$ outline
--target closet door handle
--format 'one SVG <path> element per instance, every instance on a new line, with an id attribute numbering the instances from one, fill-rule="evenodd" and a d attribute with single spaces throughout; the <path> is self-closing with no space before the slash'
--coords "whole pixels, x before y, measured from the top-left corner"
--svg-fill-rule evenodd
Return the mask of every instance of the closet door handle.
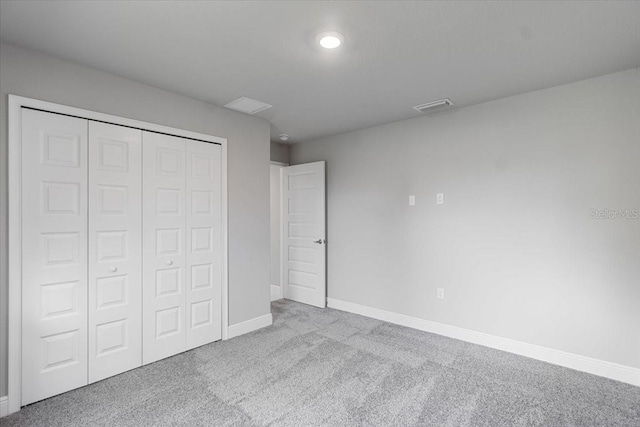
<path id="1" fill-rule="evenodd" d="M 170 265 L 169 266 L 173 264 L 173 261 L 171 260 L 167 260 L 166 263 L 166 265 Z"/>
<path id="2" fill-rule="evenodd" d="M 114 266 L 110 268 L 110 272 L 114 273 L 118 271 L 118 268 Z"/>

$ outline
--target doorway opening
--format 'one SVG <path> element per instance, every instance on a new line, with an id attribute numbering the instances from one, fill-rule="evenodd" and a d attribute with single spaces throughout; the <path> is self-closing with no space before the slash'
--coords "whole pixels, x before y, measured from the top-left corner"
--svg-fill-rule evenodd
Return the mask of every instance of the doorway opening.
<path id="1" fill-rule="evenodd" d="M 271 302 L 283 298 L 282 271 L 282 241 L 283 227 L 281 211 L 282 207 L 281 191 L 282 185 L 282 169 L 290 164 L 286 163 L 272 161 L 270 165 L 270 258 L 270 276 Z"/>

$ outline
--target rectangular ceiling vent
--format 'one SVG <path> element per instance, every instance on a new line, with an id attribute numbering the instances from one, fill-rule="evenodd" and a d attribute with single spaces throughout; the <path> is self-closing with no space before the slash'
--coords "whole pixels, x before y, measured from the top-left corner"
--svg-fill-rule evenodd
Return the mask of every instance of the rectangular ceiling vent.
<path id="1" fill-rule="evenodd" d="M 224 105 L 224 107 L 233 110 L 252 115 L 267 109 L 272 108 L 272 105 L 267 104 L 263 102 L 246 97 L 241 97 Z"/>
<path id="2" fill-rule="evenodd" d="M 429 113 L 441 110 L 449 107 L 454 105 L 452 101 L 447 98 L 439 100 L 419 105 L 413 107 L 413 109 L 421 113 Z"/>

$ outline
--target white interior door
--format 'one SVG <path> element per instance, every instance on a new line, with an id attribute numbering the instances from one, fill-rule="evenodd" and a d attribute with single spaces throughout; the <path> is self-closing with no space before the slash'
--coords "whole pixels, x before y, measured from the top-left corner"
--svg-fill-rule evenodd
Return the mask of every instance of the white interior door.
<path id="1" fill-rule="evenodd" d="M 325 161 L 283 168 L 282 213 L 284 230 L 283 259 L 284 266 L 283 270 L 284 298 L 324 308 L 326 304 L 326 245 L 325 198 Z"/>
<path id="2" fill-rule="evenodd" d="M 185 139 L 151 132 L 143 132 L 143 304 L 143 363 L 147 364 L 171 355 L 184 351 L 186 345 L 185 314 L 186 299 L 185 292 L 185 232 L 186 224 L 185 201 L 185 167 Z"/>
<path id="3" fill-rule="evenodd" d="M 89 302 L 88 306 L 89 328 L 89 384 L 139 366 L 142 362 L 142 227 L 141 178 L 142 162 L 141 153 L 142 131 L 131 128 L 91 121 L 89 127 Z"/>
<path id="4" fill-rule="evenodd" d="M 222 338 L 222 303 L 221 299 L 222 279 L 222 261 L 221 162 L 221 149 L 220 145 L 190 140 L 186 140 L 186 263 L 186 349 L 190 349 Z"/>
<path id="5" fill-rule="evenodd" d="M 28 404 L 87 384 L 87 126 L 88 120 L 23 109 L 22 114 L 22 317 L 22 405 Z"/>
<path id="6" fill-rule="evenodd" d="M 20 194 L 13 194 L 12 200 L 19 200 L 21 213 L 13 223 L 21 229 L 21 282 L 11 286 L 20 292 L 21 335 L 17 353 L 21 359 L 16 375 L 20 375 L 21 395 L 17 393 L 21 404 L 26 405 L 222 338 L 223 231 L 223 150 L 220 145 L 58 114 L 23 108 L 21 114 Z"/>

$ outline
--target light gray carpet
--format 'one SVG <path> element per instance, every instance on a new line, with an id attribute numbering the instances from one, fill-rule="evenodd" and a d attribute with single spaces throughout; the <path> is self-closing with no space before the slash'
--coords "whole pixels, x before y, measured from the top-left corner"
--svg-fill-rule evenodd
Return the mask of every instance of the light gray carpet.
<path id="1" fill-rule="evenodd" d="M 640 388 L 483 347 L 330 309 L 320 309 L 282 300 L 272 304 L 275 325 L 238 338 L 205 346 L 24 408 L 21 412 L 0 420 L 1 426 L 148 426 L 152 425 L 225 426 L 389 426 L 640 426 Z"/>

